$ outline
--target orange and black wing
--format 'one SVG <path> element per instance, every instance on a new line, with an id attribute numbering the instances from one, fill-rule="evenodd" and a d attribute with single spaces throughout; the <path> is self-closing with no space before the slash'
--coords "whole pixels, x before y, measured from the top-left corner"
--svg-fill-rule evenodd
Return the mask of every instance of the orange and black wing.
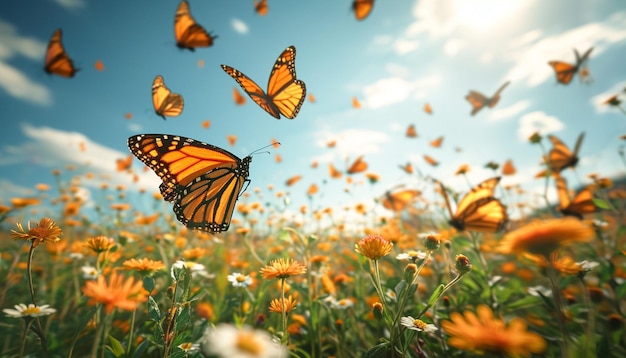
<path id="1" fill-rule="evenodd" d="M 221 66 L 225 72 L 235 79 L 242 88 L 258 105 L 275 118 L 280 119 L 281 114 L 287 118 L 292 119 L 296 117 L 306 97 L 306 85 L 300 80 L 296 79 L 295 61 L 296 51 L 295 46 L 290 46 L 281 53 L 275 63 L 268 79 L 267 92 L 263 91 L 263 89 L 243 73 L 229 66 L 223 65 Z"/>
<path id="2" fill-rule="evenodd" d="M 577 193 L 572 200 L 570 194 L 565 178 L 564 178 L 559 175 L 555 178 L 556 183 L 557 193 L 559 201 L 559 210 L 563 215 L 570 216 L 574 216 L 582 220 L 583 215 L 596 212 L 597 208 L 593 202 L 593 185 L 587 186 Z"/>
<path id="3" fill-rule="evenodd" d="M 241 161 L 221 166 L 195 178 L 182 189 L 176 192 L 173 209 L 179 221 L 189 228 L 214 233 L 218 233 L 228 230 L 237 200 L 246 182 L 248 182 L 250 155 Z"/>
<path id="4" fill-rule="evenodd" d="M 391 192 L 387 191 L 382 199 L 382 205 L 387 209 L 395 212 L 399 212 L 403 210 L 410 204 L 416 200 L 421 193 L 419 190 L 409 189 L 404 189 Z"/>
<path id="5" fill-rule="evenodd" d="M 557 81 L 557 82 L 565 85 L 569 84 L 578 70 L 577 66 L 565 62 L 559 61 L 549 61 L 548 64 L 554 69 Z"/>
<path id="6" fill-rule="evenodd" d="M 165 119 L 165 116 L 178 116 L 182 113 L 184 106 L 184 102 L 183 98 L 180 94 L 172 93 L 165 84 L 162 76 L 157 75 L 153 81 L 152 88 L 152 93 L 153 107 L 157 115 L 158 115 Z"/>
<path id="7" fill-rule="evenodd" d="M 348 169 L 347 172 L 349 174 L 353 174 L 363 172 L 368 169 L 368 163 L 363 160 L 363 156 L 361 155 L 356 159 Z"/>
<path id="8" fill-rule="evenodd" d="M 47 74 L 55 74 L 64 77 L 73 77 L 78 70 L 74 66 L 72 61 L 66 52 L 62 44 L 62 29 L 57 29 L 52 36 L 48 44 L 45 60 L 44 69 Z"/>
<path id="9" fill-rule="evenodd" d="M 465 98 L 470 104 L 471 104 L 472 108 L 471 114 L 472 116 L 479 112 L 488 102 L 489 100 L 486 96 L 479 92 L 472 90 L 471 90 Z"/>
<path id="10" fill-rule="evenodd" d="M 487 104 L 489 108 L 491 108 L 495 107 L 498 103 L 500 99 L 500 95 L 503 90 L 510 84 L 510 81 L 507 81 L 495 92 L 493 96 L 489 99 Z"/>
<path id="11" fill-rule="evenodd" d="M 548 135 L 549 140 L 553 143 L 553 147 L 548 154 L 548 166 L 552 172 L 559 173 L 564 169 L 576 166 L 579 160 L 578 155 L 584 136 L 584 132 L 579 135 L 575 147 L 574 152 L 571 152 L 569 148 L 558 138 L 552 135 Z"/>
<path id="12" fill-rule="evenodd" d="M 179 136 L 160 134 L 143 134 L 130 137 L 128 141 L 128 146 L 131 152 L 161 178 L 163 182 L 160 186 L 161 193 L 166 201 L 173 201 L 176 197 L 178 191 L 187 186 L 199 176 L 207 173 L 217 168 L 236 168 L 242 166 L 242 162 L 238 157 L 227 151 L 218 147 L 192 139 Z"/>
<path id="13" fill-rule="evenodd" d="M 175 15 L 174 29 L 177 46 L 182 49 L 187 49 L 194 51 L 196 47 L 207 47 L 212 45 L 214 40 L 217 36 L 210 35 L 203 27 L 196 23 L 191 15 L 188 2 L 183 0 L 179 5 Z"/>
<path id="14" fill-rule="evenodd" d="M 355 18 L 360 21 L 361 21 L 368 17 L 371 12 L 373 8 L 374 2 L 374 0 L 353 0 L 352 9 L 354 12 Z"/>

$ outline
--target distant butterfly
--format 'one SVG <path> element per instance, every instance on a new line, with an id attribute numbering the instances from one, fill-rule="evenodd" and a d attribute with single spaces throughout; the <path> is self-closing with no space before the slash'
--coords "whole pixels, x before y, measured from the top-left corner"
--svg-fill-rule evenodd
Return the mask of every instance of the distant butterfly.
<path id="1" fill-rule="evenodd" d="M 296 79 L 295 59 L 296 55 L 296 50 L 294 46 L 290 46 L 283 51 L 276 61 L 270 74 L 266 92 L 253 81 L 241 72 L 231 67 L 225 65 L 221 65 L 224 71 L 237 81 L 242 88 L 258 105 L 275 118 L 280 119 L 281 114 L 285 117 L 291 119 L 296 117 L 306 97 L 306 87 L 303 81 Z"/>
<path id="2" fill-rule="evenodd" d="M 102 60 L 98 59 L 94 64 L 94 68 L 98 71 L 104 71 L 105 69 L 105 67 L 102 61 Z"/>
<path id="3" fill-rule="evenodd" d="M 135 156 L 154 171 L 163 181 L 159 188 L 164 200 L 175 203 L 173 209 L 179 221 L 189 228 L 216 233 L 228 230 L 235 205 L 245 183 L 249 182 L 249 168 L 251 155 L 241 159 L 224 149 L 192 139 L 179 136 L 162 134 L 141 134 L 128 138 L 128 147 Z"/>
<path id="4" fill-rule="evenodd" d="M 399 166 L 404 172 L 408 174 L 412 174 L 414 171 L 412 164 L 409 162 L 408 161 L 405 165 Z"/>
<path id="5" fill-rule="evenodd" d="M 570 197 L 570 193 L 567 184 L 566 179 L 558 175 L 557 175 L 555 180 L 559 202 L 559 210 L 563 215 L 570 216 L 574 216 L 582 220 L 583 215 L 596 212 L 597 208 L 593 201 L 593 185 L 589 185 L 576 194 L 573 199 Z"/>
<path id="6" fill-rule="evenodd" d="M 302 179 L 302 176 L 300 175 L 295 175 L 287 180 L 285 184 L 287 186 L 291 186 L 295 184 Z"/>
<path id="7" fill-rule="evenodd" d="M 444 138 L 445 137 L 441 136 L 436 139 L 430 142 L 430 146 L 434 148 L 438 148 L 442 145 Z"/>
<path id="8" fill-rule="evenodd" d="M 594 47 L 590 47 L 581 57 L 575 48 L 574 51 L 576 58 L 576 63 L 573 65 L 565 62 L 559 61 L 549 61 L 548 64 L 554 69 L 557 81 L 559 83 L 566 85 L 568 85 L 576 74 L 579 73 L 581 81 L 590 75 L 586 69 L 585 65 Z"/>
<path id="9" fill-rule="evenodd" d="M 314 103 L 316 102 L 316 99 L 314 95 L 310 93 L 308 96 L 308 98 L 309 102 Z"/>
<path id="10" fill-rule="evenodd" d="M 352 6 L 355 16 L 357 20 L 361 21 L 368 17 L 373 8 L 374 2 L 374 0 L 353 0 Z"/>
<path id="11" fill-rule="evenodd" d="M 126 158 L 122 159 L 123 158 L 118 158 L 116 161 L 117 172 L 121 172 L 130 169 L 132 162 L 132 155 L 128 155 Z"/>
<path id="12" fill-rule="evenodd" d="M 64 77 L 73 77 L 78 70 L 74 67 L 73 62 L 69 57 L 62 44 L 62 29 L 57 29 L 53 34 L 48 44 L 45 59 L 44 69 L 47 74 L 55 74 Z"/>
<path id="13" fill-rule="evenodd" d="M 235 146 L 236 142 L 238 138 L 236 135 L 227 135 L 226 137 L 228 142 L 230 146 Z"/>
<path id="14" fill-rule="evenodd" d="M 439 165 L 439 162 L 437 161 L 433 158 L 427 155 L 424 155 L 423 157 L 426 162 L 432 166 L 436 166 L 435 167 Z"/>
<path id="15" fill-rule="evenodd" d="M 449 224 L 460 231 L 465 230 L 483 232 L 496 232 L 503 228 L 508 220 L 506 208 L 500 201 L 493 196 L 495 188 L 501 177 L 495 177 L 486 180 L 473 188 L 458 202 L 456 212 L 453 213 L 445 187 L 439 182 L 441 191 L 445 201 L 450 217 Z"/>
<path id="16" fill-rule="evenodd" d="M 428 114 L 432 114 L 433 112 L 432 108 L 429 103 L 425 103 L 424 108 L 423 107 L 424 112 Z"/>
<path id="17" fill-rule="evenodd" d="M 558 138 L 552 135 L 548 135 L 549 140 L 553 143 L 553 147 L 548 154 L 547 165 L 550 170 L 555 173 L 559 173 L 564 169 L 570 167 L 574 168 L 577 164 L 579 160 L 578 155 L 584 136 L 584 132 L 579 135 L 572 153 L 567 146 Z"/>
<path id="18" fill-rule="evenodd" d="M 213 40 L 218 37 L 210 35 L 203 27 L 196 23 L 190 13 L 188 1 L 183 0 L 179 5 L 175 15 L 174 29 L 177 46 L 182 49 L 188 49 L 194 52 L 196 47 L 207 47 L 213 45 Z"/>
<path id="19" fill-rule="evenodd" d="M 356 159 L 348 169 L 347 172 L 349 174 L 353 174 L 363 172 L 367 170 L 368 166 L 367 162 L 363 161 L 363 156 L 361 155 Z"/>
<path id="20" fill-rule="evenodd" d="M 352 107 L 356 109 L 360 109 L 361 108 L 361 104 L 359 100 L 355 97 L 353 97 L 352 100 Z"/>
<path id="21" fill-rule="evenodd" d="M 233 97 L 235 104 L 240 106 L 245 104 L 246 102 L 246 98 L 242 95 L 240 93 L 237 89 L 233 87 Z"/>
<path id="22" fill-rule="evenodd" d="M 253 3 L 255 10 L 260 16 L 264 16 L 267 14 L 268 10 L 267 0 L 254 0 L 254 3 Z"/>
<path id="23" fill-rule="evenodd" d="M 342 172 L 336 169 L 332 163 L 329 163 L 329 174 L 331 178 L 336 179 L 343 177 L 342 176 Z"/>
<path id="24" fill-rule="evenodd" d="M 513 175 L 516 173 L 516 169 L 514 165 L 513 164 L 512 160 L 508 159 L 502 166 L 502 175 L 509 176 L 509 175 Z"/>
<path id="25" fill-rule="evenodd" d="M 407 128 L 405 136 L 409 138 L 414 138 L 418 137 L 418 135 L 415 128 L 415 125 L 412 124 Z"/>
<path id="26" fill-rule="evenodd" d="M 468 102 L 472 105 L 472 109 L 471 114 L 473 116 L 486 106 L 492 108 L 496 106 L 500 99 L 500 94 L 506 87 L 511 81 L 507 81 L 497 90 L 491 98 L 487 97 L 481 93 L 473 90 L 470 90 L 469 94 L 465 97 Z"/>
<path id="27" fill-rule="evenodd" d="M 400 189 L 402 190 L 388 191 L 386 192 L 381 201 L 382 205 L 387 209 L 395 212 L 399 212 L 405 209 L 406 207 L 417 199 L 421 193 L 419 190 L 409 189 Z"/>
<path id="28" fill-rule="evenodd" d="M 172 93 L 165 85 L 163 77 L 158 75 L 153 79 L 152 90 L 152 96 L 154 111 L 165 120 L 165 116 L 172 117 L 178 116 L 183 112 L 184 104 L 183 98 L 180 94 Z"/>

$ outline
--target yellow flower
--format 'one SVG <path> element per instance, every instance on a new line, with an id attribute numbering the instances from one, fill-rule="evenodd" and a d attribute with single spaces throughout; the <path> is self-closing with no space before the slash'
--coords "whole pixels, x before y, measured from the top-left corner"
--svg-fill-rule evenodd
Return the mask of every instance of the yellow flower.
<path id="1" fill-rule="evenodd" d="M 12 239 L 32 240 L 33 247 L 36 247 L 40 242 L 55 243 L 61 239 L 58 237 L 62 235 L 62 231 L 51 218 L 42 218 L 37 226 L 30 228 L 30 222 L 28 222 L 28 231 L 25 231 L 21 223 L 17 223 L 18 231 L 12 230 L 11 235 Z"/>
<path id="2" fill-rule="evenodd" d="M 292 295 L 288 295 L 290 296 L 284 299 L 280 298 L 274 299 L 270 302 L 269 311 L 277 313 L 287 313 L 295 309 L 298 303 L 297 300 L 292 297 Z"/>
<path id="3" fill-rule="evenodd" d="M 105 236 L 98 236 L 87 239 L 84 245 L 95 252 L 98 253 L 107 251 L 115 245 L 114 240 Z"/>
<path id="4" fill-rule="evenodd" d="M 592 239 L 594 235 L 593 229 L 575 218 L 566 218 L 552 219 L 532 222 L 516 230 L 507 233 L 500 242 L 498 249 L 501 252 L 506 254 L 515 253 L 520 254 L 525 253 L 540 254 L 546 256 L 562 246 L 565 246 L 575 242 L 586 242 Z"/>
<path id="5" fill-rule="evenodd" d="M 292 259 L 286 260 L 281 258 L 281 259 L 274 260 L 270 261 L 270 265 L 267 265 L 260 270 L 260 271 L 264 279 L 272 279 L 277 278 L 282 279 L 287 278 L 291 276 L 302 274 L 306 272 L 306 266 Z"/>
<path id="6" fill-rule="evenodd" d="M 149 274 L 155 271 L 161 270 L 166 266 L 160 261 L 155 261 L 150 259 L 144 258 L 138 260 L 133 258 L 123 262 L 122 266 L 129 270 L 133 270 L 138 271 L 141 275 Z"/>
<path id="7" fill-rule="evenodd" d="M 504 321 L 494 317 L 490 308 L 484 304 L 477 307 L 477 315 L 470 311 L 466 311 L 463 315 L 454 311 L 450 316 L 450 320 L 442 321 L 442 329 L 451 336 L 448 341 L 449 345 L 462 350 L 466 350 L 478 353 L 489 352 L 497 355 L 528 356 L 532 353 L 541 354 L 546 348 L 546 342 L 541 336 L 533 332 L 528 332 L 526 323 L 521 318 L 514 318 L 506 325 Z"/>
<path id="8" fill-rule="evenodd" d="M 131 277 L 125 280 L 123 276 L 119 275 L 114 271 L 110 277 L 109 283 L 107 283 L 104 276 L 99 276 L 96 281 L 88 281 L 83 288 L 83 292 L 89 299 L 88 304 L 91 305 L 103 304 L 105 307 L 105 311 L 108 315 L 116 308 L 128 311 L 134 311 L 139 303 L 147 300 L 145 292 L 141 281 L 136 281 Z"/>
<path id="9" fill-rule="evenodd" d="M 358 241 L 355 245 L 355 251 L 368 258 L 372 260 L 377 260 L 389 254 L 393 246 L 392 242 L 385 239 L 382 236 L 374 234 L 371 234 Z"/>

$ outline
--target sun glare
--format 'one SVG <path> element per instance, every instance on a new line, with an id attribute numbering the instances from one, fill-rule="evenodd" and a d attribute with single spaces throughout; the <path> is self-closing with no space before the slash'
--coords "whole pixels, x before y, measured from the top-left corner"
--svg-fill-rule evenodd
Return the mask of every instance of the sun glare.
<path id="1" fill-rule="evenodd" d="M 502 22 L 515 13 L 522 6 L 523 2 L 494 0 L 477 0 L 473 1 L 459 0 L 455 0 L 458 22 L 478 31 L 485 31 Z"/>

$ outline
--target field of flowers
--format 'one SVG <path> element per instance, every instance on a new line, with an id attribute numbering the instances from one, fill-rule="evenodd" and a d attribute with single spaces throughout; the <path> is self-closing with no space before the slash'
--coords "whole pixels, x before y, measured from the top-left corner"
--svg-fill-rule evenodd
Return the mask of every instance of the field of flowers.
<path id="1" fill-rule="evenodd" d="M 82 182 L 69 170 L 56 170 L 56 187 L 40 184 L 33 198 L 14 198 L 1 214 L 0 307 L 4 308 L 0 326 L 1 357 L 199 357 L 422 357 L 471 356 L 626 357 L 624 318 L 626 297 L 624 202 L 621 189 L 614 188 L 609 180 L 597 180 L 596 195 L 604 209 L 583 219 L 563 217 L 552 210 L 511 222 L 503 234 L 456 230 L 434 213 L 441 203 L 411 202 L 391 217 L 380 218 L 361 210 L 367 226 L 356 229 L 348 223 L 335 221 L 332 210 L 311 211 L 302 207 L 305 223 L 278 219 L 281 208 L 266 206 L 249 191 L 239 200 L 235 220 L 228 231 L 216 236 L 183 228 L 157 193 L 152 212 L 137 212 L 123 187 L 109 188 L 105 184 L 91 220 L 76 195 Z"/>

